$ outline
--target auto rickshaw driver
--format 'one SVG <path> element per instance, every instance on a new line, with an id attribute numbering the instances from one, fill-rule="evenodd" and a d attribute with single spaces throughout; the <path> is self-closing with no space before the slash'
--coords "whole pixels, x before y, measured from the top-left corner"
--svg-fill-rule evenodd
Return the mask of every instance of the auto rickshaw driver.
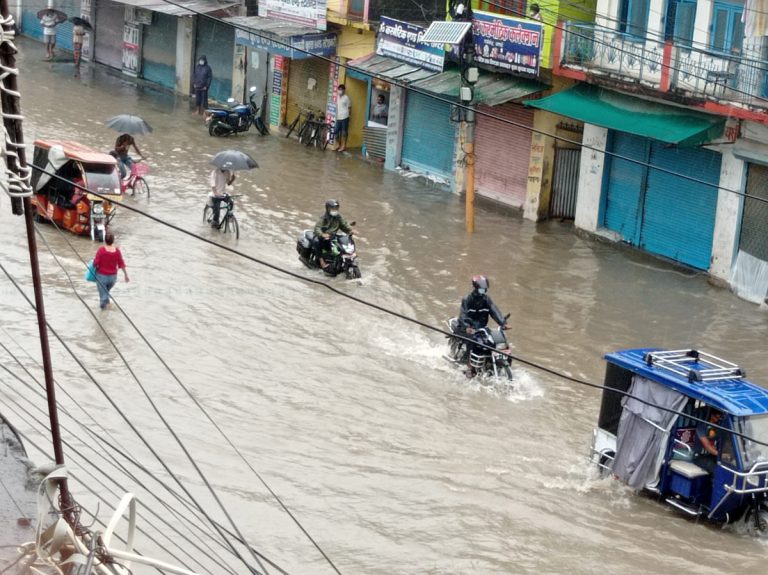
<path id="1" fill-rule="evenodd" d="M 693 462 L 706 471 L 711 474 L 714 472 L 720 452 L 721 443 L 723 432 L 720 428 L 723 421 L 723 413 L 716 409 L 712 408 L 709 415 L 708 422 L 700 422 L 696 428 L 697 443 L 699 448 Z"/>

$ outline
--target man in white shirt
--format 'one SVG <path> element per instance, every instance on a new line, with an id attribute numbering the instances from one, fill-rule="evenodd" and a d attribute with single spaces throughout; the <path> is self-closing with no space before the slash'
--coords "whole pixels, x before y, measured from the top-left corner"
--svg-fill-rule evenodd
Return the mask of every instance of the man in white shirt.
<path id="1" fill-rule="evenodd" d="M 219 220 L 220 212 L 220 203 L 226 198 L 226 188 L 234 182 L 235 176 L 232 171 L 220 168 L 215 168 L 210 175 L 210 183 L 211 191 L 210 196 L 213 209 L 213 220 L 210 227 L 218 228 L 220 224 Z"/>
<path id="2" fill-rule="evenodd" d="M 351 108 L 351 103 L 350 99 L 345 92 L 345 85 L 341 83 L 338 87 L 338 93 L 336 107 L 336 117 L 335 136 L 338 143 L 337 151 L 344 151 L 346 148 L 346 144 L 348 137 L 350 112 Z"/>
<path id="3" fill-rule="evenodd" d="M 54 51 L 56 43 L 56 27 L 59 22 L 59 20 L 56 14 L 53 10 L 47 10 L 42 16 L 40 22 L 43 28 L 44 36 L 46 42 L 47 54 L 47 59 L 52 59 L 54 55 Z"/>

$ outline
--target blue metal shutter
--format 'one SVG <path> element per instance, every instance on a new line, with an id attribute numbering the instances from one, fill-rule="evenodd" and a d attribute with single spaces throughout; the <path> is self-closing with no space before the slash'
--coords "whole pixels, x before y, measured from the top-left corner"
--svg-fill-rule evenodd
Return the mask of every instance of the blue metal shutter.
<path id="1" fill-rule="evenodd" d="M 153 12 L 152 25 L 143 25 L 142 64 L 142 77 L 147 80 L 171 89 L 175 89 L 176 81 L 176 51 L 177 17 L 158 12 Z"/>
<path id="2" fill-rule="evenodd" d="M 642 192 L 645 184 L 646 168 L 641 164 L 633 163 L 615 156 L 610 156 L 610 165 L 609 169 L 603 219 L 603 226 L 620 234 L 622 239 L 632 244 L 637 244 L 639 240 L 638 234 L 639 230 L 638 222 L 641 209 Z M 611 144 L 609 148 L 614 154 L 643 162 L 647 162 L 648 146 L 648 139 L 620 132 L 610 132 Z"/>
<path id="3" fill-rule="evenodd" d="M 213 78 L 209 91 L 209 98 L 223 102 L 232 96 L 232 85 L 234 50 L 234 29 L 230 24 L 226 24 L 204 17 L 197 17 L 197 25 L 195 63 L 201 55 L 205 55 L 212 70 Z"/>
<path id="4" fill-rule="evenodd" d="M 24 35 L 38 40 L 43 41 L 43 30 L 39 19 L 37 18 L 36 13 L 40 9 L 39 5 L 38 7 L 25 8 L 22 12 L 21 30 Z"/>
<path id="5" fill-rule="evenodd" d="M 455 139 L 455 124 L 450 121 L 451 105 L 423 94 L 409 91 L 407 98 L 402 153 L 402 164 L 417 171 L 436 174 L 453 180 L 453 158 Z"/>
<path id="6" fill-rule="evenodd" d="M 56 43 L 57 49 L 59 48 L 70 51 L 73 51 L 73 40 L 72 29 L 74 25 L 68 20 L 56 26 Z M 62 11 L 69 17 L 80 15 L 80 0 L 56 0 L 55 4 L 55 8 Z"/>
<path id="7" fill-rule="evenodd" d="M 650 164 L 686 176 L 715 185 L 710 186 L 651 168 L 648 172 L 641 231 L 640 246 L 650 252 L 658 254 L 699 269 L 708 269 L 710 264 L 718 191 L 717 187 L 720 177 L 721 155 L 710 150 L 694 148 L 668 148 L 662 143 L 653 141 L 651 145 Z"/>

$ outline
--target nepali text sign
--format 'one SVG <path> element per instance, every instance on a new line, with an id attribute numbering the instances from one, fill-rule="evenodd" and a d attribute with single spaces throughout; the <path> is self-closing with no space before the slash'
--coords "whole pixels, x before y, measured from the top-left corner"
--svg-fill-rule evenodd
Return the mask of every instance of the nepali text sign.
<path id="1" fill-rule="evenodd" d="M 424 44 L 420 40 L 426 29 L 416 25 L 382 16 L 380 22 L 376 53 L 419 66 L 433 71 L 442 72 L 445 58 L 444 50 L 431 44 Z"/>
<path id="2" fill-rule="evenodd" d="M 327 26 L 326 15 L 326 0 L 259 0 L 258 7 L 258 15 L 264 17 L 269 17 L 294 22 L 322 30 L 326 30 Z"/>
<path id="3" fill-rule="evenodd" d="M 540 57 L 544 36 L 542 23 L 537 21 L 501 16 L 497 14 L 475 11 L 473 15 L 473 33 L 475 49 L 475 62 L 496 67 L 508 71 L 538 75 L 540 62 Z"/>
<path id="4" fill-rule="evenodd" d="M 302 59 L 317 56 L 329 57 L 336 55 L 337 39 L 336 33 L 331 32 L 288 37 L 275 37 L 262 33 L 250 33 L 246 30 L 235 29 L 235 43 L 262 49 L 267 51 L 271 54 L 283 56 L 293 59 Z"/>

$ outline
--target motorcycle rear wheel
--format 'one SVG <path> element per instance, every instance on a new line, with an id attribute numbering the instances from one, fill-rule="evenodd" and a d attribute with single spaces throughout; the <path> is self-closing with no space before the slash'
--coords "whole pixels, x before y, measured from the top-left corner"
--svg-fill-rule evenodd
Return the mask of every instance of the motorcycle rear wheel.
<path id="1" fill-rule="evenodd" d="M 229 131 L 224 128 L 220 125 L 218 121 L 212 120 L 209 125 L 209 135 L 219 137 L 224 136 L 229 134 Z"/>

